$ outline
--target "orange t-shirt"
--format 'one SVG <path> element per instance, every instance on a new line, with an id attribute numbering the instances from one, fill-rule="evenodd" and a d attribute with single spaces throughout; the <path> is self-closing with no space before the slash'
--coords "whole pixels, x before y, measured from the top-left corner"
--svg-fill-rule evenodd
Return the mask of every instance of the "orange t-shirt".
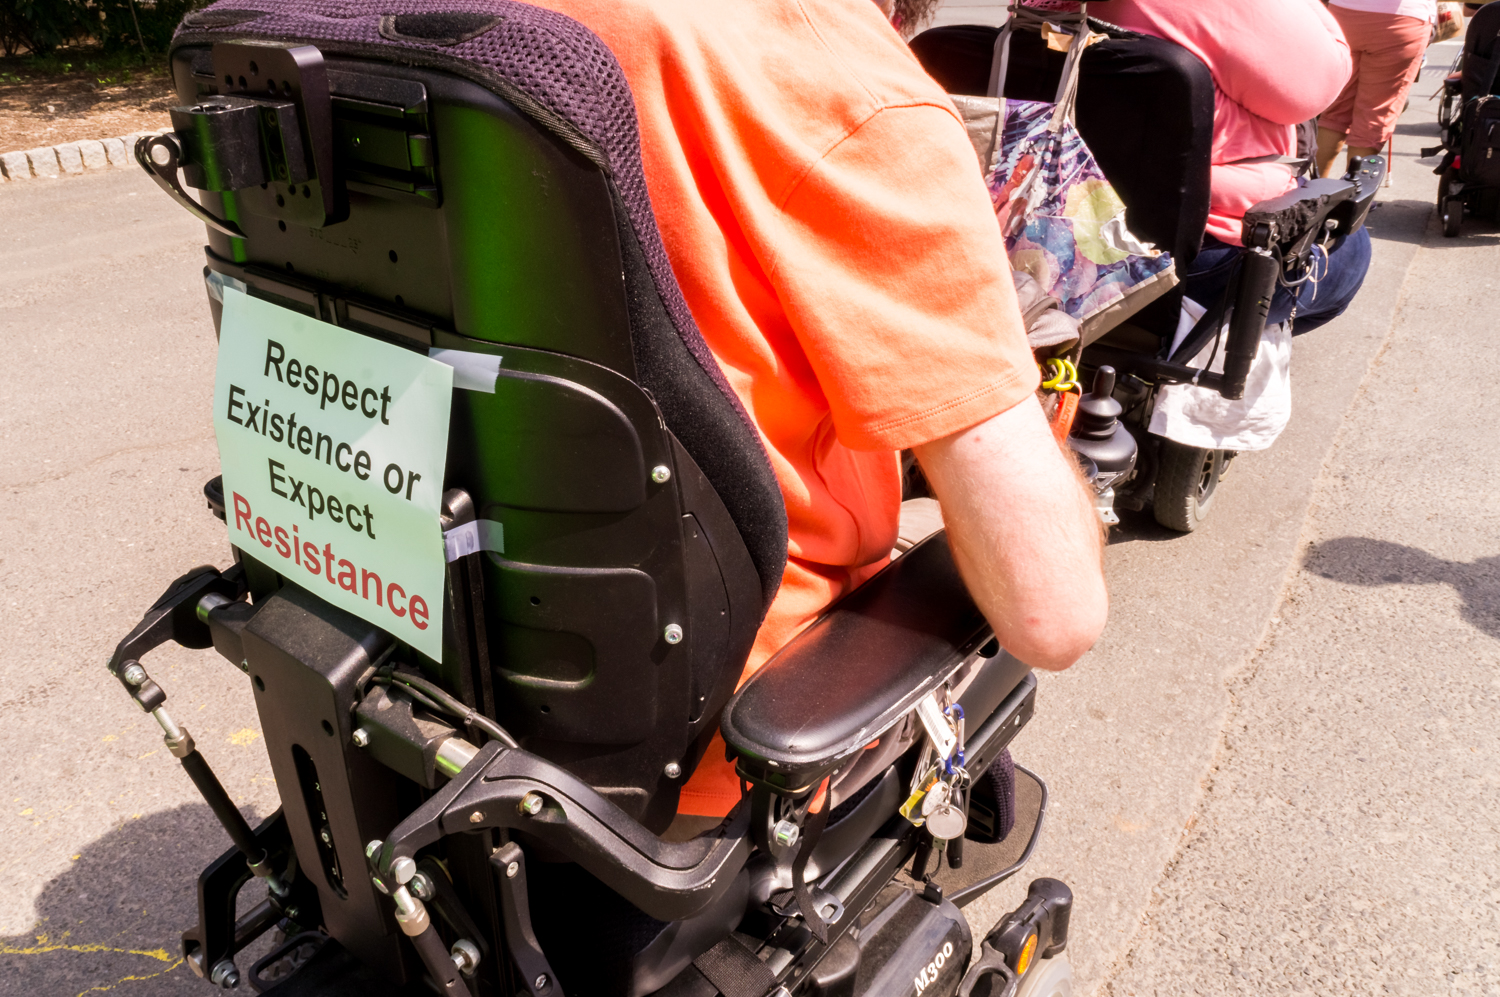
<path id="1" fill-rule="evenodd" d="M 833 601 L 885 564 L 896 537 L 900 499 L 898 451 L 981 423 L 1031 395 L 1039 380 L 1022 328 L 1004 246 L 973 149 L 950 102 L 869 0 L 532 0 L 587 25 L 614 52 L 634 93 L 648 191 L 671 265 L 704 338 L 761 435 L 783 493 L 789 520 L 789 561 L 744 673 L 747 677 Z M 717 739 L 682 793 L 681 813 L 719 816 L 741 798 L 737 780 Z"/>

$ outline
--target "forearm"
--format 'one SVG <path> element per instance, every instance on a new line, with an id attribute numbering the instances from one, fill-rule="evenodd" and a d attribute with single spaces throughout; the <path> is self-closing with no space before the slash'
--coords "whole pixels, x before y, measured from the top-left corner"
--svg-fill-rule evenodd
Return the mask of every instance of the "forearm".
<path id="1" fill-rule="evenodd" d="M 915 449 L 942 509 L 956 562 L 971 592 L 1005 649 L 1035 668 L 1067 668 L 1093 644 L 1104 625 L 1109 601 L 1102 574 L 1102 534 L 1087 491 L 1073 464 L 1056 446 L 1039 405 L 1029 400 L 976 427 Z"/>

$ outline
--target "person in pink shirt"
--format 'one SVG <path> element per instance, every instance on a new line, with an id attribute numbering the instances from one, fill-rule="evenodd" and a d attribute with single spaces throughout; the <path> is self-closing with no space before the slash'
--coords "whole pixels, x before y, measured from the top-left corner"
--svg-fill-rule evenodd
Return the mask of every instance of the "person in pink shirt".
<path id="1" fill-rule="evenodd" d="M 1252 205 L 1295 189 L 1299 182 L 1291 168 L 1271 160 L 1298 154 L 1297 128 L 1335 102 L 1350 78 L 1353 65 L 1350 48 L 1339 25 L 1319 0 L 1255 0 L 1248 2 L 1193 0 L 1113 0 L 1098 13 L 1113 24 L 1178 44 L 1200 59 L 1213 75 L 1216 91 L 1211 183 L 1211 206 L 1204 244 L 1197 259 L 1182 273 L 1188 297 L 1210 306 L 1228 283 L 1242 246 L 1243 215 Z M 1369 235 L 1364 229 L 1332 246 L 1326 276 L 1298 297 L 1279 287 L 1269 316 L 1272 323 L 1294 318 L 1293 333 L 1308 332 L 1344 312 L 1362 283 L 1370 258 Z"/>

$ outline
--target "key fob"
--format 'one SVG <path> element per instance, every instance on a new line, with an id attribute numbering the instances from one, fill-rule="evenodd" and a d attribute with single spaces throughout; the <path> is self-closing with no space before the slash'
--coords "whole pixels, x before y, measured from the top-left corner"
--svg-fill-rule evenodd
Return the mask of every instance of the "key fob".
<path id="1" fill-rule="evenodd" d="M 946 802 L 926 815 L 925 827 L 935 839 L 950 840 L 962 837 L 966 829 L 967 821 L 963 811 Z"/>

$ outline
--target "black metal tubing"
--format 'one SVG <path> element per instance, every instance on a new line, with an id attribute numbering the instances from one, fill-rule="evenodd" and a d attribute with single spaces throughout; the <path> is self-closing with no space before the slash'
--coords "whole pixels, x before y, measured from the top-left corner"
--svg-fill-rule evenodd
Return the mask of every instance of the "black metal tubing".
<path id="1" fill-rule="evenodd" d="M 385 877 L 396 858 L 409 856 L 449 835 L 492 828 L 507 829 L 533 837 L 577 863 L 650 916 L 665 921 L 681 920 L 702 911 L 728 887 L 750 853 L 748 807 L 741 810 L 721 837 L 678 843 L 663 842 L 614 804 L 567 771 L 523 750 L 511 749 L 492 741 L 453 779 L 389 834 L 375 860 L 377 871 Z M 520 802 L 530 794 L 540 795 L 545 806 L 534 815 L 521 811 Z"/>
<path id="2" fill-rule="evenodd" d="M 1116 347 L 1093 343 L 1087 350 L 1090 363 L 1107 364 L 1122 372 L 1129 373 L 1160 383 L 1184 383 L 1195 384 L 1215 390 L 1221 390 L 1224 380 L 1221 374 L 1136 353 Z"/>
<path id="3" fill-rule="evenodd" d="M 255 833 L 231 799 L 202 755 L 195 749 L 181 759 L 181 764 L 205 801 L 242 854 L 254 865 L 264 859 L 264 851 L 258 843 Z"/>
<path id="4" fill-rule="evenodd" d="M 1225 346 L 1224 372 L 1220 393 L 1227 401 L 1244 398 L 1246 382 L 1264 334 L 1280 267 L 1276 258 L 1266 249 L 1248 247 L 1241 259 L 1238 289 Z"/>

